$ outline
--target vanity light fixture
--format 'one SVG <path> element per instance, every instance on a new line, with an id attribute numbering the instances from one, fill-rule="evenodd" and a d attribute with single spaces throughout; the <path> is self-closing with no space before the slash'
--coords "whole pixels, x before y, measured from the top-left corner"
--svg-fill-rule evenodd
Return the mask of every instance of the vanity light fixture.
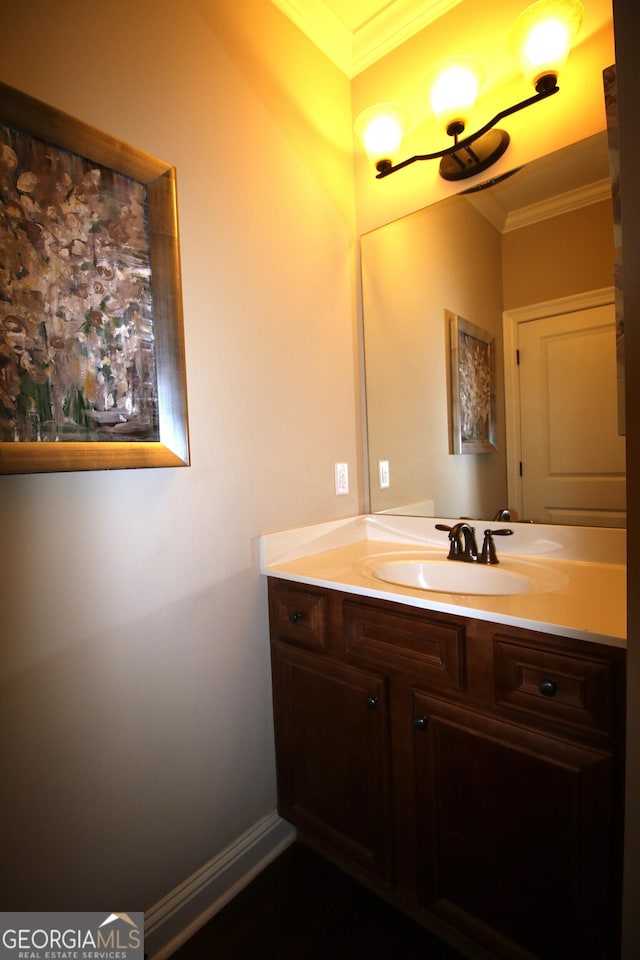
<path id="1" fill-rule="evenodd" d="M 509 134 L 496 126 L 501 120 L 558 92 L 557 78 L 581 24 L 584 10 L 580 0 L 538 0 L 515 19 L 509 34 L 509 43 L 512 53 L 520 62 L 524 75 L 535 87 L 535 94 L 501 111 L 475 133 L 462 137 L 481 84 L 481 66 L 468 57 L 452 59 L 432 73 L 430 98 L 432 110 L 454 141 L 453 145 L 434 152 L 416 155 L 394 163 L 408 124 L 408 116 L 398 104 L 379 104 L 363 112 L 356 121 L 356 130 L 370 159 L 375 164 L 378 180 L 417 161 L 440 159 L 439 175 L 449 181 L 462 180 L 480 173 L 497 161 L 505 153 L 510 141 Z"/>

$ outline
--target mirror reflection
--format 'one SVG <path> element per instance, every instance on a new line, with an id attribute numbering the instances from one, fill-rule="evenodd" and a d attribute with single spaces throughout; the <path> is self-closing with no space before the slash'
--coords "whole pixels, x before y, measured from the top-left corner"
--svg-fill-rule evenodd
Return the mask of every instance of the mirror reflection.
<path id="1" fill-rule="evenodd" d="M 614 294 L 614 229 L 606 132 L 535 161 L 490 187 L 456 195 L 371 232 L 361 237 L 366 392 L 371 512 L 491 519 L 507 507 L 513 520 L 608 526 L 625 526 L 625 438 L 619 435 Z M 494 354 L 492 384 L 495 445 L 487 452 L 454 453 L 454 430 L 461 378 L 452 375 L 452 317 L 491 341 Z"/>

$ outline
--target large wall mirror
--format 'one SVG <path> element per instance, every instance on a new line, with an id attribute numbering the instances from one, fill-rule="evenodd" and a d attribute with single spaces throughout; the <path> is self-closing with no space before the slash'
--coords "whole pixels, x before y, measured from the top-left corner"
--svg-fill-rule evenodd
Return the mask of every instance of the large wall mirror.
<path id="1" fill-rule="evenodd" d="M 625 526 L 625 443 L 619 427 L 614 282 L 615 239 L 607 138 L 605 132 L 535 161 L 485 189 L 461 193 L 370 232 L 361 237 L 367 422 L 371 512 L 492 519 L 500 508 L 509 508 L 514 520 L 605 526 Z M 454 432 L 459 378 L 451 375 L 458 328 L 481 331 L 492 352 L 493 445 L 485 452 L 456 452 Z"/>

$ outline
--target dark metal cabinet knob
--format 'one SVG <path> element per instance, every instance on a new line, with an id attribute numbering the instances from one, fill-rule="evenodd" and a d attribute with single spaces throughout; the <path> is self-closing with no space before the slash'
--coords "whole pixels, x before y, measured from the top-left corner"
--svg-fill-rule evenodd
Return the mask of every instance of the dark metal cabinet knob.
<path id="1" fill-rule="evenodd" d="M 554 680 L 550 679 L 546 679 L 541 682 L 539 686 L 539 690 L 542 695 L 546 697 L 554 697 L 557 692 L 557 685 Z"/>
<path id="2" fill-rule="evenodd" d="M 366 706 L 367 704 L 368 709 L 372 710 L 376 709 L 379 703 L 379 698 L 376 696 L 368 696 L 366 702 Z"/>
<path id="3" fill-rule="evenodd" d="M 428 719 L 425 715 L 415 718 L 413 725 L 415 729 L 419 731 L 424 731 L 427 727 L 428 723 Z"/>
<path id="4" fill-rule="evenodd" d="M 291 623 L 294 624 L 298 623 L 303 617 L 303 613 L 300 611 L 296 611 L 289 614 L 288 618 Z"/>

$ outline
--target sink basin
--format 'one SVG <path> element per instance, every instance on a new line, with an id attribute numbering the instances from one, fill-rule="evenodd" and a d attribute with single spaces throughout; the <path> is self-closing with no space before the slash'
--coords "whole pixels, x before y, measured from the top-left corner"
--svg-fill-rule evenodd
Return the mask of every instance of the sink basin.
<path id="1" fill-rule="evenodd" d="M 413 556 L 388 555 L 370 559 L 368 573 L 377 579 L 397 585 L 442 593 L 487 596 L 519 595 L 536 592 L 546 592 L 556 589 L 568 581 L 565 574 L 536 563 L 509 558 L 498 565 L 487 565 Z"/>

